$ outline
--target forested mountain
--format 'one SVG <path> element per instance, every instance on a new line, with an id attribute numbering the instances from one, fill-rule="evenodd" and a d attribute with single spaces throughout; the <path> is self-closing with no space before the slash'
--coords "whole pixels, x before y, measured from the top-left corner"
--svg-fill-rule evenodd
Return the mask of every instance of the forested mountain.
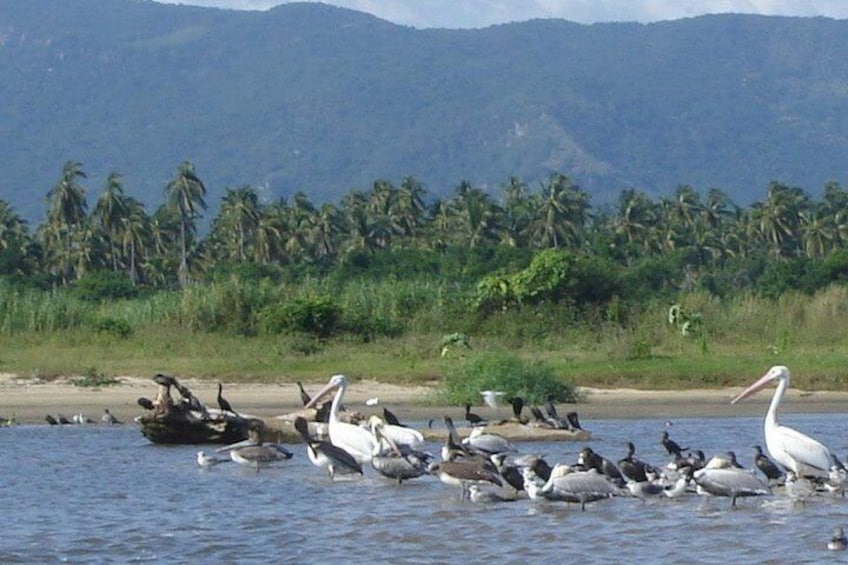
<path id="1" fill-rule="evenodd" d="M 317 4 L 287 4 L 266 12 L 242 12 L 158 4 L 142 0 L 2 0 L 0 10 L 0 196 L 31 221 L 43 219 L 45 194 L 59 181 L 65 161 L 81 162 L 92 198 L 101 191 L 110 172 L 122 172 L 127 192 L 152 207 L 163 201 L 163 191 L 180 163 L 189 159 L 209 190 L 209 204 L 216 208 L 226 188 L 251 185 L 270 201 L 302 190 L 315 202 L 336 201 L 353 187 L 367 189 L 377 179 L 418 178 L 432 195 L 450 195 L 463 179 L 494 192 L 514 175 L 530 183 L 563 172 L 599 202 L 610 201 L 628 186 L 654 194 L 671 194 L 680 183 L 704 191 L 719 187 L 741 205 L 762 198 L 771 179 L 819 194 L 826 180 L 844 181 L 848 154 L 848 21 L 729 15 L 657 23 L 580 25 L 563 21 L 541 20 L 474 30 L 419 30 L 398 26 L 361 13 Z"/>

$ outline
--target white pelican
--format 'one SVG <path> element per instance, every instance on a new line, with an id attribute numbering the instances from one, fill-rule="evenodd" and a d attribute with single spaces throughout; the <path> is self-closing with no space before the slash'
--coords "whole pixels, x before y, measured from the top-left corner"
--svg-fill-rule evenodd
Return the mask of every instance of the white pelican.
<path id="1" fill-rule="evenodd" d="M 394 443 L 402 448 L 405 447 L 415 450 L 423 448 L 425 443 L 423 435 L 417 430 L 407 427 L 398 425 L 386 424 L 379 416 L 373 415 L 368 420 L 368 424 L 372 433 L 376 438 L 378 426 L 382 436 L 388 438 Z M 391 446 L 381 444 L 381 449 L 386 449 Z"/>
<path id="2" fill-rule="evenodd" d="M 734 398 L 731 405 L 755 393 L 774 380 L 778 380 L 778 384 L 765 417 L 764 430 L 766 447 L 774 460 L 800 477 L 827 478 L 831 466 L 837 461 L 829 449 L 819 442 L 791 428 L 780 425 L 777 421 L 777 409 L 790 381 L 790 374 L 787 367 L 778 365 L 773 367 L 762 377 Z"/>
<path id="3" fill-rule="evenodd" d="M 344 375 L 338 374 L 332 377 L 325 387 L 314 396 L 305 408 L 310 408 L 316 405 L 317 401 L 331 391 L 336 391 L 331 405 L 328 426 L 328 433 L 331 443 L 343 449 L 352 455 L 359 464 L 368 463 L 379 448 L 379 443 L 371 431 L 363 427 L 340 421 L 339 412 L 348 383 L 347 379 Z"/>

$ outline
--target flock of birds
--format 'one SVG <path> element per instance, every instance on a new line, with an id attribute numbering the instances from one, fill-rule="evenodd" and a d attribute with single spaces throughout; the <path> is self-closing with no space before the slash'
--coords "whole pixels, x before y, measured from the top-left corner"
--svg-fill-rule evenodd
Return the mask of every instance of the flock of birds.
<path id="1" fill-rule="evenodd" d="M 584 446 L 575 462 L 550 464 L 542 455 L 521 452 L 506 438 L 487 430 L 466 407 L 466 419 L 472 424 L 471 433 L 462 439 L 449 416 L 443 418 L 448 433 L 438 458 L 425 450 L 425 440 L 420 432 L 399 422 L 391 412 L 384 409 L 383 418 L 372 416 L 360 425 L 346 421 L 340 415 L 348 382 L 344 375 L 334 375 L 322 390 L 312 398 L 301 388 L 305 408 L 317 408 L 322 398 L 333 392 L 326 423 L 327 440 L 317 437 L 304 416 L 295 417 L 293 423 L 304 442 L 309 460 L 327 473 L 331 481 L 343 476 L 362 475 L 366 466 L 398 483 L 424 476 L 436 476 L 442 483 L 459 489 L 461 499 L 476 502 L 505 502 L 524 498 L 580 504 L 582 510 L 590 503 L 627 495 L 645 500 L 652 497 L 673 498 L 695 494 L 729 498 L 734 509 L 739 498 L 770 495 L 781 492 L 799 504 L 811 496 L 829 492 L 842 497 L 848 484 L 848 471 L 832 451 L 815 439 L 777 423 L 777 409 L 791 378 L 787 367 L 777 365 L 731 401 L 738 402 L 776 381 L 777 387 L 765 417 L 764 432 L 768 456 L 760 446 L 754 446 L 755 470 L 742 467 L 733 451 L 707 459 L 702 451 L 679 446 L 665 430 L 660 440 L 670 459 L 665 465 L 654 465 L 637 458 L 635 444 L 627 443 L 627 453 L 616 462 Z M 214 456 L 198 451 L 197 463 L 206 467 L 230 460 L 257 468 L 293 457 L 292 452 L 281 444 L 261 442 L 261 425 L 254 427 L 248 440 L 218 449 Z M 848 546 L 842 527 L 837 529 L 827 547 L 838 551 Z M 560 425 L 580 427 L 575 412 L 570 423 L 566 418 Z M 521 416 L 521 403 L 512 403 L 517 417 Z"/>
<path id="2" fill-rule="evenodd" d="M 45 416 L 45 420 L 48 424 L 53 425 L 92 424 L 97 423 L 109 425 L 119 425 L 123 423 L 106 407 L 98 422 L 88 417 L 82 412 L 74 414 L 69 418 L 60 413 L 55 416 L 48 414 Z"/>

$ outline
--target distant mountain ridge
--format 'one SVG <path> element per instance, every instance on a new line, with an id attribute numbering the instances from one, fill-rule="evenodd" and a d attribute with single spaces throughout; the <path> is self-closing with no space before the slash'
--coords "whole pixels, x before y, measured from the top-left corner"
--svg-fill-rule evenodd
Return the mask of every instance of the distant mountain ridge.
<path id="1" fill-rule="evenodd" d="M 635 187 L 652 194 L 670 194 L 679 183 L 701 189 L 720 188 L 742 205 L 761 198 L 768 180 L 779 180 L 817 195 L 827 180 L 844 182 L 848 155 L 848 20 L 721 15 L 653 24 L 578 24 L 556 20 L 540 20 L 473 30 L 419 30 L 395 25 L 361 13 L 314 3 L 286 4 L 265 12 L 244 12 L 160 4 L 143 0 L 4 0 L 0 9 L 0 195 L 26 217 L 42 219 L 45 193 L 56 183 L 65 160 L 83 162 L 91 204 L 111 171 L 121 171 L 128 192 L 153 208 L 181 160 L 191 160 L 210 192 L 208 202 L 214 208 L 226 188 L 251 184 L 270 200 L 302 190 L 315 202 L 336 201 L 352 188 L 368 188 L 374 180 L 416 176 L 432 195 L 449 195 L 462 180 L 496 191 L 514 175 L 531 183 L 561 171 L 592 195 L 593 203 L 613 200 L 623 188 Z"/>

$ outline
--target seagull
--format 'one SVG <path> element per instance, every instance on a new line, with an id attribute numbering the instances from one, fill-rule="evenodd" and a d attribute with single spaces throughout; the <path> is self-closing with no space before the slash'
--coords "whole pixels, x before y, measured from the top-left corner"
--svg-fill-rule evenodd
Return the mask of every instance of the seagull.
<path id="1" fill-rule="evenodd" d="M 835 529 L 832 539 L 828 542 L 827 546 L 828 550 L 837 551 L 845 550 L 848 545 L 848 538 L 846 538 L 843 527 L 841 525 Z"/>
<path id="2" fill-rule="evenodd" d="M 110 411 L 108 408 L 105 408 L 102 416 L 101 417 L 101 423 L 112 425 L 122 424 Z"/>
<path id="3" fill-rule="evenodd" d="M 209 467 L 231 460 L 208 455 L 203 451 L 197 451 L 197 462 L 199 466 L 204 467 Z"/>
<path id="4" fill-rule="evenodd" d="M 482 396 L 485 403 L 491 408 L 496 409 L 498 397 L 503 396 L 504 393 L 501 391 L 486 390 L 480 392 L 481 396 Z"/>
<path id="5" fill-rule="evenodd" d="M 374 406 L 378 405 L 379 401 L 379 397 L 373 397 L 366 400 L 365 403 L 366 406 Z"/>

